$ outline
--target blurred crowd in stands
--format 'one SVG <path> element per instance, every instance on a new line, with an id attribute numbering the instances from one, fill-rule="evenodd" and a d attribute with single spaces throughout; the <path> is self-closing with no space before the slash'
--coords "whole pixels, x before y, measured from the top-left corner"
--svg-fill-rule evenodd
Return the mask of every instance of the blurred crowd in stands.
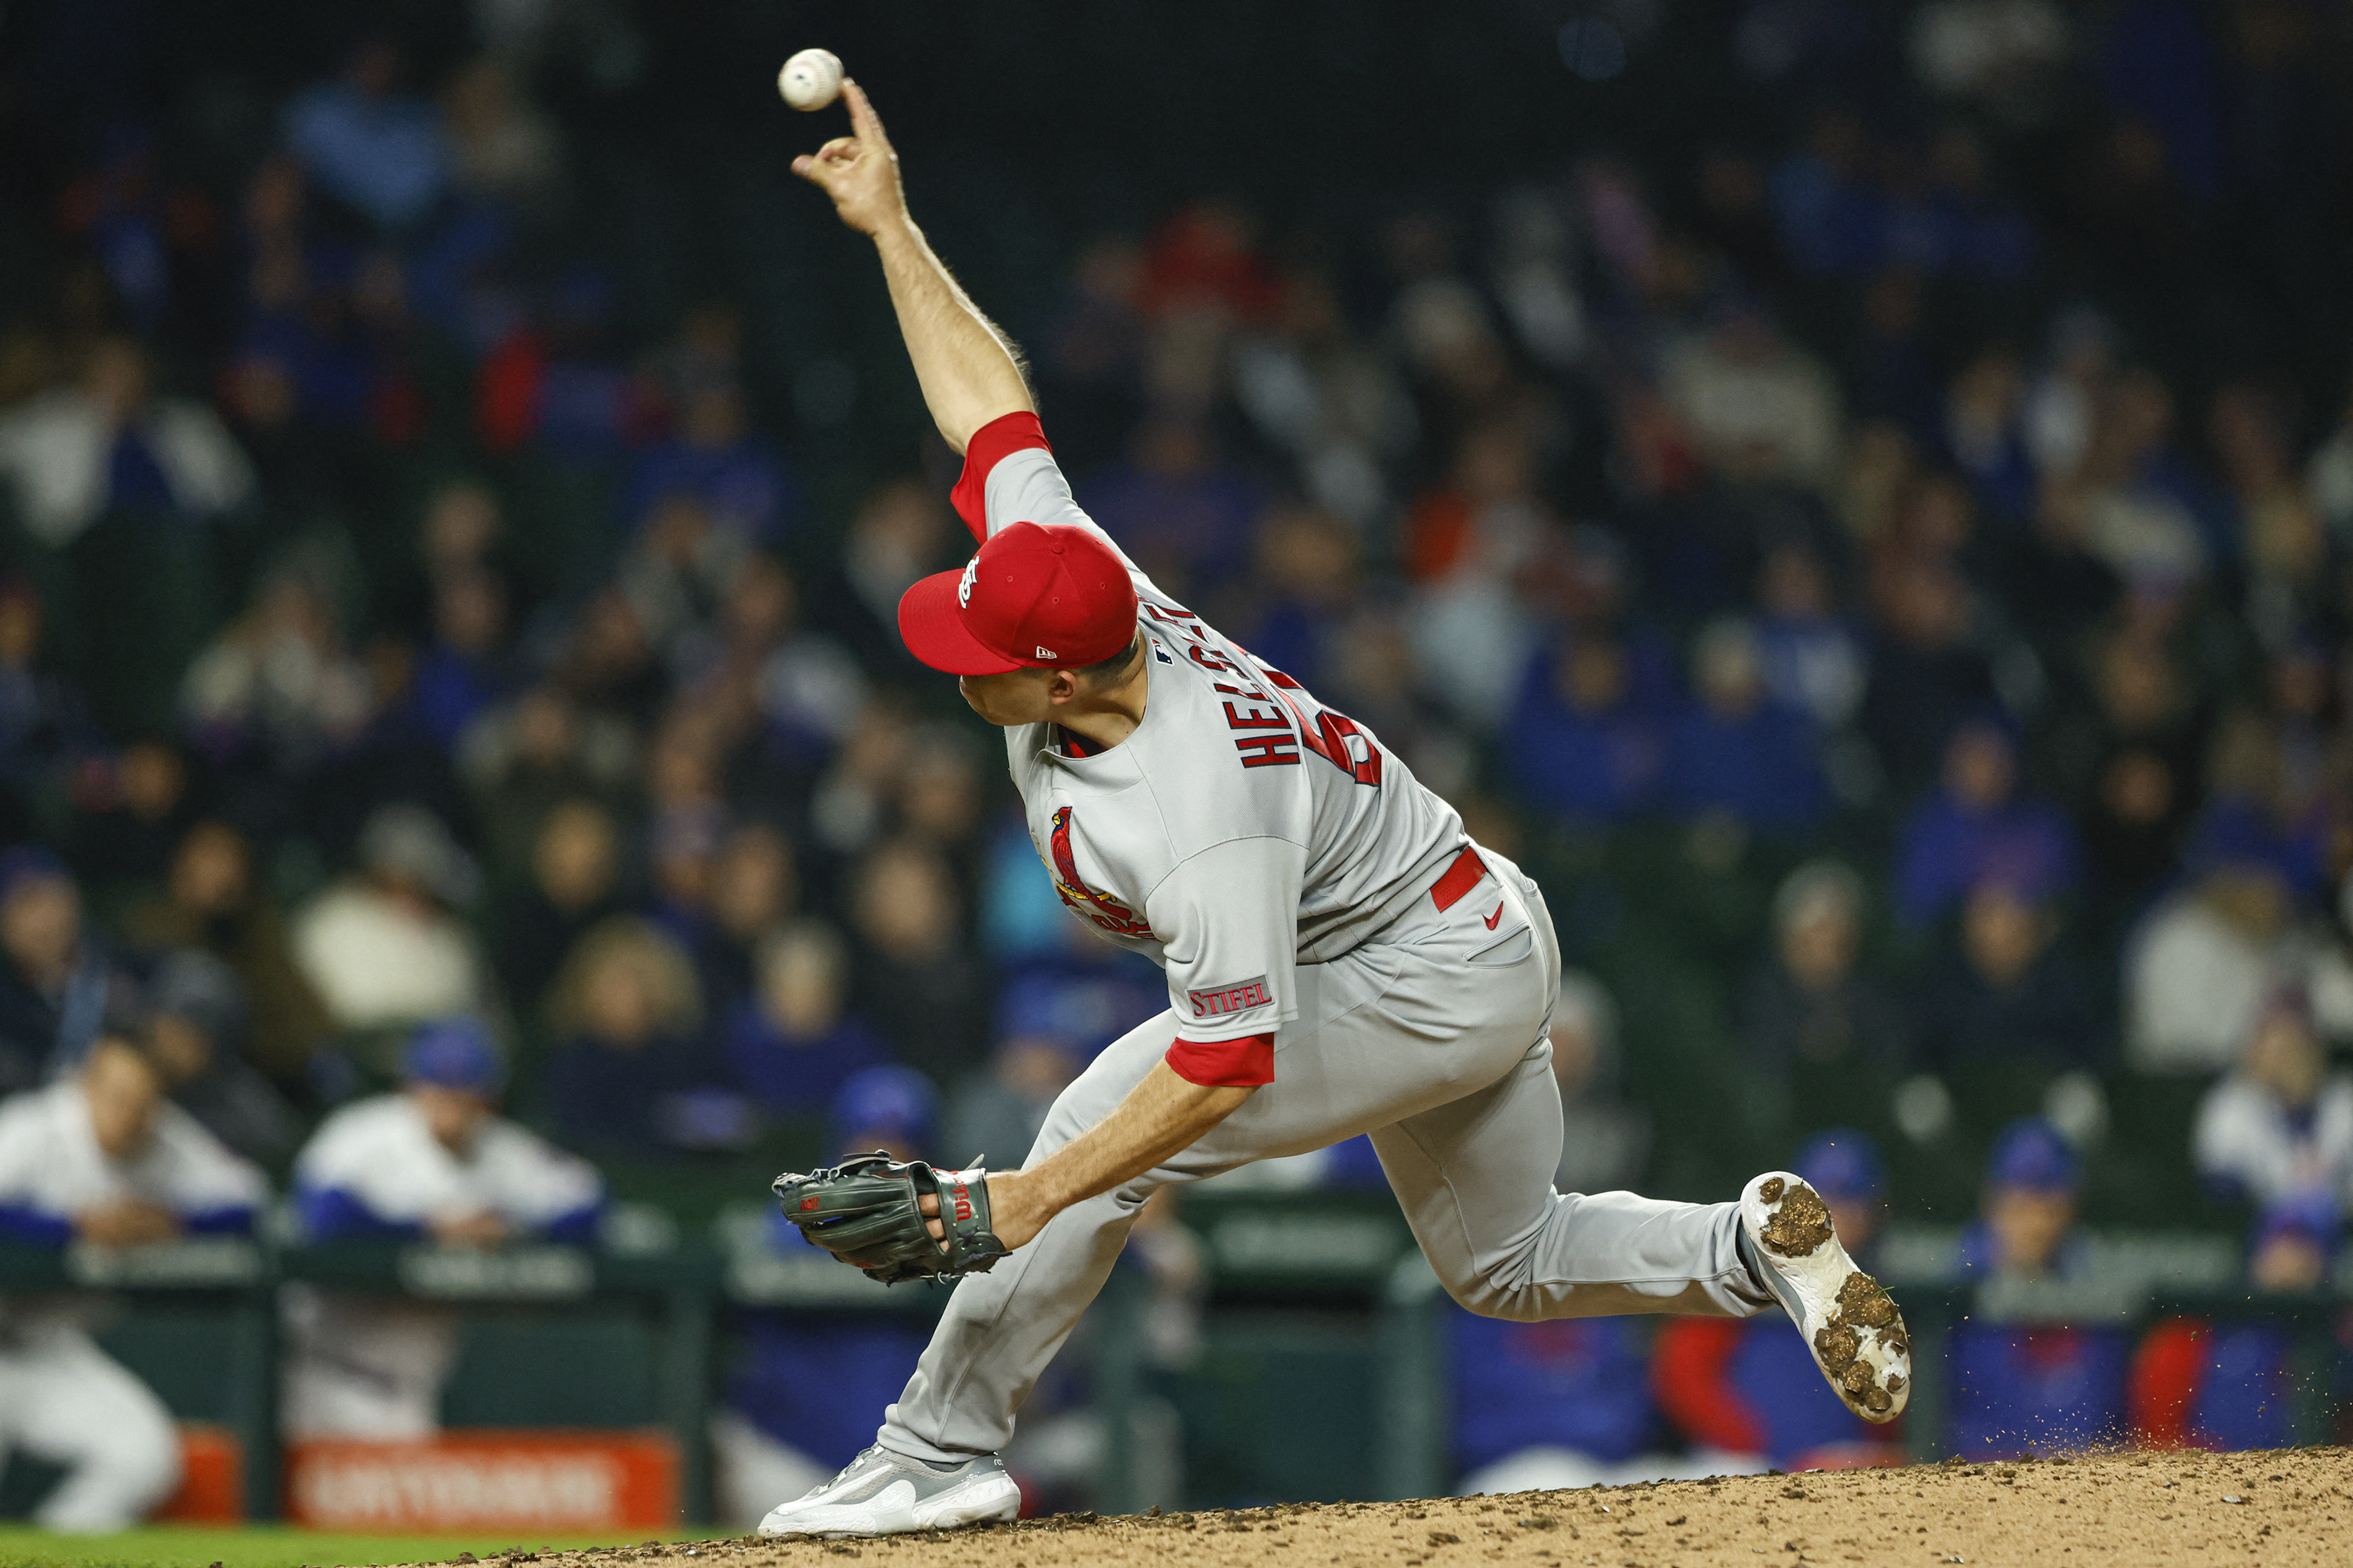
<path id="1" fill-rule="evenodd" d="M 2076 9 L 2049 0 L 1766 0 L 1683 27 L 1746 96 L 1722 132 L 1682 122 L 1442 193 L 1400 188 L 1343 211 L 1241 189 L 1080 216 L 1032 258 L 1014 303 L 1046 424 L 1083 503 L 1165 587 L 1363 723 L 1545 884 L 1573 966 L 1555 1037 L 1569 1132 L 1560 1181 L 1716 1199 L 1823 1131 L 1856 1210 L 1958 1228 L 1984 1210 L 1968 1263 L 2063 1270 L 2078 1199 L 2094 1222 L 2224 1227 L 2245 1238 L 2254 1279 L 2306 1289 L 2327 1278 L 2353 1201 L 2353 415 L 2340 294 L 2350 170 L 2344 19 L 2298 0 Z M 1018 819 L 997 742 L 898 647 L 900 592 L 969 549 L 944 502 L 955 459 L 923 441 L 866 260 L 770 160 L 702 232 L 764 235 L 666 312 L 631 291 L 687 241 L 605 196 L 625 173 L 594 121 L 600 93 L 626 95 L 651 21 L 616 7 L 482 5 L 431 47 L 394 28 L 342 35 L 309 70 L 234 111 L 194 89 L 145 112 L 60 86 L 96 47 L 72 6 L 12 10 L 5 112 L 22 140 L 0 202 L 0 1092 L 97 1070 L 100 1041 L 129 1041 L 156 1089 L 258 1166 L 292 1181 L 301 1220 L 483 1242 L 593 1210 L 598 1193 L 700 1221 L 780 1165 L 881 1142 L 928 1156 L 1016 1163 L 1090 1053 L 1166 1004 L 1156 977 L 1064 915 Z M 1640 1415 L 1610 1433 L 1469 1432 L 1466 1470 L 1535 1444 L 1618 1460 L 1683 1442 L 1788 1457 L 1862 1439 L 1771 1430 L 1735 1327 L 1461 1323 L 1464 1375 L 1526 1386 L 1514 1357 L 1624 1381 Z M 555 1197 L 368 1198 L 328 1172 L 337 1129 L 396 1089 L 458 1160 L 494 1103 Z M 830 1468 L 776 1351 L 748 1422 Z M 881 322 L 854 363 L 781 342 L 785 320 Z M 1346 1149 L 1260 1178 L 1271 1184 L 1366 1180 Z M 1989 1344 L 1984 1365 L 2068 1363 L 2046 1344 Z M 759 121 L 787 152 L 839 128 Z"/>

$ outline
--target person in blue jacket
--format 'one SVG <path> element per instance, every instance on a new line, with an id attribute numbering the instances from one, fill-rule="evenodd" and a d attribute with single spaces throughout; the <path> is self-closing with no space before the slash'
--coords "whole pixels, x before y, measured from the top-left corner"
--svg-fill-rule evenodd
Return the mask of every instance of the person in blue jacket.
<path id="1" fill-rule="evenodd" d="M 872 1440 L 872 1411 L 896 1399 L 930 1338 L 931 1315 L 923 1312 L 760 1310 L 741 1313 L 738 1365 L 725 1384 L 724 1406 L 711 1423 L 720 1504 L 724 1519 L 749 1530 L 781 1496 L 796 1496 L 827 1480 Z M 832 1158 L 880 1150 L 902 1160 L 931 1156 L 937 1107 L 935 1092 L 923 1075 L 904 1067 L 878 1066 L 852 1074 L 834 1100 L 828 1133 Z M 772 1215 L 770 1246 L 799 1251 L 807 1247 L 797 1228 Z"/>
<path id="2" fill-rule="evenodd" d="M 1956 1326 L 1951 1339 L 1951 1451 L 1971 1459 L 2004 1458 L 2091 1447 L 2123 1439 L 2130 1344 L 2122 1330 L 2092 1326 L 2024 1325 L 1970 1321 Z M 1963 1237 L 1960 1265 L 1968 1279 L 2064 1279 L 2084 1268 L 2085 1248 L 2073 1226 L 2082 1183 L 2081 1158 L 2052 1124 L 2040 1118 L 2021 1118 L 2003 1129 L 1990 1156 L 1979 1221 Z"/>
<path id="3" fill-rule="evenodd" d="M 1831 1390 L 1802 1342 L 1769 1314 L 1752 1320 L 1673 1318 L 1661 1323 L 1653 1356 L 1653 1385 L 1660 1405 L 1673 1426 L 1693 1447 L 1725 1456 L 1717 1469 L 1826 1469 L 1902 1464 L 1901 1426 L 1873 1426 L 1852 1414 Z M 1863 1268 L 1873 1269 L 1877 1237 L 1885 1222 L 1889 1189 L 1882 1154 L 1867 1134 L 1841 1128 L 1819 1134 L 1798 1153 L 1790 1166 L 1820 1194 L 1831 1209 L 1839 1237 Z"/>
<path id="4" fill-rule="evenodd" d="M 2259 1320 L 2232 1321 L 2176 1315 L 2153 1326 L 2136 1349 L 2129 1384 L 2133 1437 L 2145 1447 L 2189 1447 L 2225 1453 L 2289 1447 L 2299 1400 L 2294 1366 L 2295 1332 L 2288 1325 Z M 2325 1285 L 2343 1238 L 2343 1216 L 2335 1195 L 2315 1187 L 2281 1199 L 2265 1208 L 2257 1220 L 2249 1257 L 2248 1281 L 2257 1292 L 2303 1294 Z"/>

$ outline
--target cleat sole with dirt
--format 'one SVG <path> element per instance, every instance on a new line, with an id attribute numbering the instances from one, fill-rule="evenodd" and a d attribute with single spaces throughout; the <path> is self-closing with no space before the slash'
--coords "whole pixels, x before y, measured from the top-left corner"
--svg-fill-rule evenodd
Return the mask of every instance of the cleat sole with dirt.
<path id="1" fill-rule="evenodd" d="M 1874 1279 L 1856 1267 L 1838 1240 L 1828 1205 L 1810 1185 L 1788 1173 L 1772 1173 L 1751 1181 L 1740 1200 L 1740 1221 L 1772 1278 L 1767 1281 L 1801 1333 L 1830 1385 L 1850 1410 L 1873 1424 L 1894 1420 L 1907 1405 L 1911 1384 L 1909 1337 L 1893 1298 Z"/>

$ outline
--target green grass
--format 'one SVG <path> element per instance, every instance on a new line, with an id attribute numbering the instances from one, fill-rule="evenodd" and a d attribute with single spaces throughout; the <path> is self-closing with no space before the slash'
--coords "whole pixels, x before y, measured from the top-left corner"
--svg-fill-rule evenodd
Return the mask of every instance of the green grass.
<path id="1" fill-rule="evenodd" d="M 658 1532 L 662 1539 L 697 1539 L 709 1531 L 688 1533 L 676 1530 L 589 1537 L 487 1531 L 471 1535 L 423 1536 L 339 1534 L 268 1526 L 213 1529 L 161 1525 L 100 1536 L 58 1536 L 21 1525 L 0 1524 L 0 1568 L 205 1568 L 217 1561 L 225 1568 L 308 1568 L 446 1561 L 464 1550 L 483 1557 L 513 1546 L 532 1551 L 638 1542 Z"/>

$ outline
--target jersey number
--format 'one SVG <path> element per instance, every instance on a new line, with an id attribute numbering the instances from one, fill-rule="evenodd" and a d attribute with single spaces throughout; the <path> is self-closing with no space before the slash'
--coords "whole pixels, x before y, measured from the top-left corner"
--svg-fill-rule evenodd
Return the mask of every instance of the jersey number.
<path id="1" fill-rule="evenodd" d="M 1383 757 L 1368 735 L 1346 717 L 1328 709 L 1320 710 L 1312 728 L 1303 711 L 1287 693 L 1304 689 L 1301 683 L 1271 667 L 1261 665 L 1261 669 L 1298 721 L 1301 743 L 1361 784 L 1378 788 L 1382 781 Z"/>

